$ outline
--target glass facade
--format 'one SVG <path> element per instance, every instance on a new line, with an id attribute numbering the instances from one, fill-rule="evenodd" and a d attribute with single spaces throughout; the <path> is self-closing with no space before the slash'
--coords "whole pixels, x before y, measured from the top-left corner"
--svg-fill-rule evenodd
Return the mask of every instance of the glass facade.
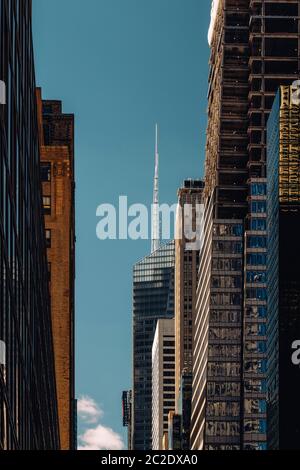
<path id="1" fill-rule="evenodd" d="M 242 394 L 244 402 L 243 439 L 243 449 L 255 449 L 262 445 L 266 445 L 266 435 L 267 423 L 266 404 L 267 342 L 267 315 L 260 316 L 257 309 L 264 309 L 267 313 L 267 230 L 266 223 L 267 219 L 266 210 L 267 179 L 257 178 L 251 180 L 249 194 L 249 210 L 247 218 L 247 228 L 245 232 L 245 265 L 244 288 L 244 309 L 245 314 L 243 329 L 243 365 L 244 383 Z M 260 405 L 255 407 L 256 402 Z M 255 265 L 256 261 L 260 263 Z"/>
<path id="2" fill-rule="evenodd" d="M 174 318 L 174 284 L 175 250 L 174 242 L 170 242 L 148 256 L 134 266 L 133 273 L 133 436 L 133 450 L 151 450 L 152 445 L 152 347 L 158 318 Z M 171 377 L 165 379 L 165 385 L 175 386 L 175 363 L 174 371 Z"/>
<path id="3" fill-rule="evenodd" d="M 0 79 L 6 83 L 6 105 L 0 105 L 0 339 L 6 343 L 6 365 L 0 365 L 0 449 L 18 450 L 59 449 L 58 421 L 52 338 L 45 231 L 42 204 L 40 177 L 40 165 L 33 53 L 31 31 L 31 0 L 1 0 L 0 5 Z"/>
<path id="4" fill-rule="evenodd" d="M 243 223 L 239 220 L 215 220 L 211 228 L 212 234 L 212 266 L 211 273 L 207 275 L 207 270 L 203 269 L 206 263 L 206 244 L 210 238 L 210 234 L 206 233 L 203 251 L 200 258 L 198 301 L 202 316 L 197 318 L 195 329 L 195 341 L 198 348 L 195 352 L 203 361 L 196 362 L 194 370 L 192 422 L 192 440 L 195 449 L 218 450 L 222 446 L 227 449 L 241 448 L 242 372 L 241 362 L 242 352 L 243 272 Z"/>

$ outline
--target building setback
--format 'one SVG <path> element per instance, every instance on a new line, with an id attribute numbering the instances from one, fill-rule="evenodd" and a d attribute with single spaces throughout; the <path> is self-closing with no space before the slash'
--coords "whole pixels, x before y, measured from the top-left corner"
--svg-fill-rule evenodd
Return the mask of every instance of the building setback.
<path id="1" fill-rule="evenodd" d="M 52 450 L 60 448 L 52 331 L 44 223 L 40 177 L 40 159 L 35 89 L 35 80 L 31 24 L 31 0 L 1 0 L 0 5 L 0 80 L 6 84 L 6 98 L 0 105 L 0 306 L 0 339 L 6 346 L 6 364 L 0 364 L 0 450 Z"/>
<path id="2" fill-rule="evenodd" d="M 175 346 L 174 323 L 174 319 L 159 319 L 157 322 L 156 330 L 153 342 L 152 353 L 152 450 L 162 450 L 163 444 L 163 436 L 168 430 L 168 414 L 175 409 Z"/>
<path id="3" fill-rule="evenodd" d="M 267 260 L 266 203 L 266 127 L 273 101 L 279 86 L 289 84 L 299 77 L 299 0 L 266 1 L 252 0 L 215 0 L 209 35 L 211 50 L 208 103 L 208 119 L 204 200 L 205 208 L 204 248 L 201 255 L 194 343 L 194 368 L 192 430 L 192 449 L 225 449 L 262 450 L 267 448 L 267 284 L 266 280 Z"/>
<path id="4" fill-rule="evenodd" d="M 299 394 L 300 378 L 299 361 L 293 359 L 293 353 L 299 348 L 300 316 L 300 256 L 299 251 L 300 229 L 300 114 L 299 89 L 286 86 L 282 86 L 276 98 L 268 124 L 267 135 L 268 189 L 267 193 L 268 215 L 268 245 L 269 249 L 267 278 L 268 284 L 269 314 L 268 328 L 269 334 L 268 361 L 270 365 L 268 376 L 269 399 L 268 404 L 268 444 L 271 449 L 300 449 L 300 417 Z"/>
<path id="5" fill-rule="evenodd" d="M 41 174 L 46 235 L 48 266 L 50 286 L 52 323 L 55 363 L 61 450 L 76 449 L 76 409 L 74 377 L 74 296 L 75 270 L 75 216 L 74 193 L 74 115 L 62 113 L 62 103 L 58 101 L 42 101 L 41 90 L 37 89 L 37 94 L 41 161 Z"/>
<path id="6" fill-rule="evenodd" d="M 174 318 L 174 269 L 175 261 L 174 242 L 170 242 L 152 253 L 134 266 L 133 273 L 133 405 L 132 446 L 133 450 L 151 450 L 152 446 L 152 347 L 158 318 Z"/>

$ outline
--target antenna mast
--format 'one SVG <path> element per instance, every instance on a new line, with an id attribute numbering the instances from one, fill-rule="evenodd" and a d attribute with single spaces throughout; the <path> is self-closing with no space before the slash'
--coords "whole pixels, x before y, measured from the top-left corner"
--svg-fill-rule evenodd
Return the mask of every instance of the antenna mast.
<path id="1" fill-rule="evenodd" d="M 151 252 L 156 251 L 160 246 L 160 240 L 159 217 L 159 164 L 158 141 L 158 126 L 156 123 L 155 130 L 155 163 L 154 186 L 153 196 L 152 215 L 152 235 Z"/>

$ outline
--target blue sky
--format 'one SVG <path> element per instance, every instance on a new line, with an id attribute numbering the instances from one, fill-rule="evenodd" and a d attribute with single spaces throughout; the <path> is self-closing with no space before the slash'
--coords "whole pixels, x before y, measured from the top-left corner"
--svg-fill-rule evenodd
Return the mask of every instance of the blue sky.
<path id="1" fill-rule="evenodd" d="M 127 195 L 129 203 L 151 204 L 154 166 L 154 126 L 157 121 L 160 127 L 160 201 L 170 203 L 176 202 L 177 189 L 186 177 L 202 177 L 205 144 L 207 79 L 209 54 L 207 38 L 211 0 L 33 0 L 33 25 L 37 84 L 42 87 L 44 99 L 62 99 L 64 112 L 74 113 L 76 121 L 76 225 L 77 236 L 76 285 L 76 394 L 93 397 L 103 411 L 100 423 L 125 436 L 121 421 L 121 391 L 131 387 L 131 317 L 132 265 L 148 253 L 151 245 L 149 241 L 99 241 L 96 237 L 96 207 L 103 203 L 117 204 L 119 195 Z M 80 429 L 85 429 L 82 422 Z"/>

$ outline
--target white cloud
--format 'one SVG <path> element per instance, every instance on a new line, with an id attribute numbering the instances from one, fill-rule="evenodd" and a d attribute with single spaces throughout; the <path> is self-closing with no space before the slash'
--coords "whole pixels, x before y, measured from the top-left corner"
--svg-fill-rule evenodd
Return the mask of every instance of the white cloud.
<path id="1" fill-rule="evenodd" d="M 79 443 L 78 450 L 121 450 L 125 448 L 123 441 L 121 436 L 110 428 L 102 425 L 99 422 L 104 413 L 98 404 L 90 397 L 86 396 L 82 396 L 77 403 L 78 415 L 81 420 L 85 428 L 82 435 L 79 436 Z M 87 428 L 86 430 L 87 424 L 94 424 L 96 427 Z"/>
<path id="2" fill-rule="evenodd" d="M 90 423 L 97 423 L 99 419 L 103 416 L 103 412 L 102 411 L 96 402 L 91 398 L 87 396 L 83 396 L 78 400 L 77 405 L 78 416 L 85 422 Z"/>
<path id="3" fill-rule="evenodd" d="M 111 429 L 103 426 L 99 425 L 95 428 L 89 429 L 85 431 L 83 435 L 79 436 L 79 445 L 78 450 L 120 450 L 124 449 L 124 444 L 120 435 L 119 435 Z"/>

